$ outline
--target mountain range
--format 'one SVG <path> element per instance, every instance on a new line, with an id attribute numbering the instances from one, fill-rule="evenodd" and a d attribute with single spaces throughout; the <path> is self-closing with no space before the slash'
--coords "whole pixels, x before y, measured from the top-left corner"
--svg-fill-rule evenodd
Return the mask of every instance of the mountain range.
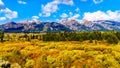
<path id="1" fill-rule="evenodd" d="M 99 31 L 114 30 L 118 31 L 119 29 L 120 31 L 120 22 L 107 20 L 90 21 L 84 20 L 67 19 L 65 19 L 63 20 L 62 20 L 58 22 L 41 22 L 37 20 L 38 21 L 29 21 L 13 22 L 13 21 L 5 23 L 5 24 L 0 25 L 0 30 L 3 30 L 5 32 L 52 32 L 67 31 L 97 31 L 95 30 Z"/>

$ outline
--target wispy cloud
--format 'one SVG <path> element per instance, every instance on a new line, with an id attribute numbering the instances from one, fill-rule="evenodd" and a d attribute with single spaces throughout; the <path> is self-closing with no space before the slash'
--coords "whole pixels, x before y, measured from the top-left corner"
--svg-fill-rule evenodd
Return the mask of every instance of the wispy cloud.
<path id="1" fill-rule="evenodd" d="M 73 13 L 71 12 L 69 12 L 70 17 L 74 16 L 73 15 Z"/>
<path id="2" fill-rule="evenodd" d="M 76 8 L 75 11 L 78 12 L 81 10 L 78 8 Z"/>
<path id="3" fill-rule="evenodd" d="M 74 15 L 68 19 L 78 19 L 80 16 L 80 14 L 76 14 Z"/>
<path id="4" fill-rule="evenodd" d="M 18 3 L 21 4 L 27 4 L 25 1 L 19 0 L 18 1 Z"/>
<path id="5" fill-rule="evenodd" d="M 74 14 L 71 12 L 68 13 L 70 14 L 64 13 L 63 13 L 59 16 L 63 19 L 78 19 L 80 16 L 80 14 L 76 14 L 78 13 Z"/>
<path id="6" fill-rule="evenodd" d="M 4 5 L 5 4 L 1 1 L 3 0 L 0 0 L 0 5 Z"/>
<path id="7" fill-rule="evenodd" d="M 38 22 L 39 16 L 32 16 L 32 21 L 37 22 Z"/>
<path id="8" fill-rule="evenodd" d="M 2 21 L 6 20 L 6 17 L 0 17 L 0 21 Z"/>
<path id="9" fill-rule="evenodd" d="M 55 0 L 57 1 L 61 3 L 61 4 L 72 5 L 74 4 L 73 0 Z"/>
<path id="10" fill-rule="evenodd" d="M 37 16 L 41 17 L 42 15 L 42 13 L 38 13 L 40 14 Z"/>
<path id="11" fill-rule="evenodd" d="M 69 16 L 65 13 L 62 13 L 61 18 L 64 19 L 68 17 Z"/>
<path id="12" fill-rule="evenodd" d="M 61 20 L 60 19 L 56 19 L 57 22 Z"/>
<path id="13" fill-rule="evenodd" d="M 96 4 L 102 3 L 104 1 L 102 0 L 94 0 L 92 1 Z"/>
<path id="14" fill-rule="evenodd" d="M 5 8 L 4 3 L 3 4 L 2 0 L 0 0 L 0 10 Z"/>
<path id="15" fill-rule="evenodd" d="M 38 19 L 40 17 L 36 16 L 33 16 L 32 19 Z"/>

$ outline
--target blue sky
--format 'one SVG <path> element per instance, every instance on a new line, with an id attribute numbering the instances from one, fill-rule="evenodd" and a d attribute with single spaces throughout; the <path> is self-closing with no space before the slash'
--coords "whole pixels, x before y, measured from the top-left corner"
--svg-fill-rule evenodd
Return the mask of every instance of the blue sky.
<path id="1" fill-rule="evenodd" d="M 16 21 L 20 21 L 28 19 L 30 20 L 37 19 L 35 20 L 46 21 L 58 21 L 62 19 L 77 19 L 79 20 L 84 19 L 92 21 L 95 20 L 109 20 L 120 21 L 120 0 L 0 0 L 0 24 L 3 23 L 7 22 L 11 20 Z"/>

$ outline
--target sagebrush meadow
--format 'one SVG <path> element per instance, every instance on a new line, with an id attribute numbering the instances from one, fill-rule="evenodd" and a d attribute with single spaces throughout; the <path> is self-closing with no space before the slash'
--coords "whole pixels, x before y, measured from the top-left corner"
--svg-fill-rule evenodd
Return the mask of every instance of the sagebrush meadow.
<path id="1" fill-rule="evenodd" d="M 119 68 L 120 64 L 120 52 L 119 54 L 120 49 L 120 45 L 119 38 L 120 40 L 119 34 L 120 32 L 110 31 L 108 32 L 64 32 L 54 33 L 56 32 L 48 33 L 35 33 L 5 33 L 1 32 L 0 37 L 2 40 L 0 44 L 0 63 L 4 65 L 2 66 L 9 66 L 9 64 L 11 68 L 99 68 Z M 96 36 L 97 35 L 99 36 Z M 7 63 L 4 63 L 5 62 Z"/>

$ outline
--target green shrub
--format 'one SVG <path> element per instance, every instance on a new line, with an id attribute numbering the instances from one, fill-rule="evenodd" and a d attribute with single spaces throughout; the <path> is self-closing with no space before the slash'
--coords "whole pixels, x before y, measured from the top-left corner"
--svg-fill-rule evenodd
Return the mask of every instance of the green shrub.
<path id="1" fill-rule="evenodd" d="M 34 60 L 30 60 L 28 59 L 25 64 L 25 67 L 28 68 L 33 68 L 33 67 L 35 63 L 35 61 Z"/>
<path id="2" fill-rule="evenodd" d="M 116 35 L 112 34 L 110 34 L 107 39 L 107 42 L 111 44 L 118 44 L 119 40 Z"/>

